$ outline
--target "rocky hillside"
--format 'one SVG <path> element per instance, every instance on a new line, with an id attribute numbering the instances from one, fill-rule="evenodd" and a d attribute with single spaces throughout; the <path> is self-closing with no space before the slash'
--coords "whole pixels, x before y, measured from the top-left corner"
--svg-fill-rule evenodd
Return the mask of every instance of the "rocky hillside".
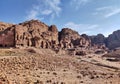
<path id="1" fill-rule="evenodd" d="M 56 26 L 54 25 L 49 26 L 45 24 L 44 23 L 37 20 L 30 20 L 32 21 L 28 21 L 18 24 L 10 26 L 12 27 L 5 26 L 5 30 L 2 30 L 4 31 L 0 33 L 0 38 L 3 38 L 0 41 L 0 45 L 3 47 L 25 47 L 30 46 L 42 48 L 55 48 L 53 49 L 60 48 L 73 48 L 77 46 L 82 46 L 86 47 L 90 44 L 88 40 L 81 36 L 75 31 L 67 28 L 62 29 L 62 31 L 58 32 L 58 30 Z"/>
<path id="2" fill-rule="evenodd" d="M 0 22 L 0 46 L 3 47 L 26 47 L 31 46 L 41 48 L 51 48 L 58 49 L 63 48 L 61 49 L 70 48 L 82 47 L 87 48 L 93 47 L 98 48 L 104 48 L 108 47 L 110 49 L 114 49 L 118 47 L 120 47 L 120 30 L 114 32 L 106 38 L 104 35 L 100 34 L 99 34 L 95 36 L 89 36 L 85 34 L 81 35 L 77 34 L 79 33 L 73 30 L 68 28 L 64 28 L 59 32 L 56 26 L 54 25 L 49 26 L 44 23 L 37 20 L 31 20 L 18 24 L 14 24 L 16 25 Z"/>
<path id="3" fill-rule="evenodd" d="M 111 49 L 116 49 L 114 48 L 120 47 L 120 30 L 116 30 L 118 31 L 114 31 L 113 34 L 109 35 L 109 37 L 107 39 L 107 47 Z"/>
<path id="4" fill-rule="evenodd" d="M 97 44 L 101 45 L 105 44 L 105 39 L 104 35 L 100 34 L 99 34 L 95 36 L 91 36 L 92 45 L 93 44 Z"/>
<path id="5" fill-rule="evenodd" d="M 72 56 L 55 54 L 51 49 L 40 49 L 32 48 L 29 48 L 25 49 L 0 49 L 0 84 L 119 84 L 120 78 L 120 73 L 119 68 L 115 68 L 111 66 L 106 66 L 104 63 L 104 59 L 102 63 L 97 57 L 99 56 L 95 55 L 96 56 L 93 55 L 83 56 Z M 109 64 L 111 63 L 106 63 Z"/>
<path id="6" fill-rule="evenodd" d="M 89 37 L 91 40 L 91 45 L 97 48 L 105 48 L 106 46 L 106 39 L 104 35 L 102 34 L 98 34 L 95 36 L 89 36 Z"/>
<path id="7" fill-rule="evenodd" d="M 27 46 L 32 46 L 44 48 L 50 48 L 55 47 L 58 43 L 58 31 L 55 25 L 51 25 L 50 27 L 47 25 L 37 20 L 32 20 L 30 21 L 26 21 L 28 22 L 21 23 L 18 25 L 14 26 L 15 32 L 15 39 L 16 43 L 15 46 L 17 47 L 22 46 L 26 47 Z"/>
<path id="8" fill-rule="evenodd" d="M 120 30 L 116 30 L 118 31 L 115 31 L 107 37 L 103 36 L 105 35 L 99 34 L 95 36 L 90 36 L 91 42 L 92 40 L 92 45 L 103 45 L 109 48 L 110 49 L 114 49 L 120 47 Z"/>
<path id="9" fill-rule="evenodd" d="M 9 27 L 10 27 L 14 24 L 4 23 L 5 22 L 0 22 L 0 31 L 2 31 Z"/>
<path id="10" fill-rule="evenodd" d="M 59 35 L 59 37 L 60 43 L 63 48 L 69 48 L 78 47 L 76 46 L 81 47 L 86 47 L 90 46 L 90 41 L 89 40 L 84 38 L 84 37 L 79 35 L 78 32 L 72 30 L 68 28 L 63 28 Z"/>

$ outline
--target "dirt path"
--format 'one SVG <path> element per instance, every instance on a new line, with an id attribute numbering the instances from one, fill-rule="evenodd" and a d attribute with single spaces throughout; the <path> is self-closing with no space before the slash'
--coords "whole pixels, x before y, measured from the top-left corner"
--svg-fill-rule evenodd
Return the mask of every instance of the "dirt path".
<path id="1" fill-rule="evenodd" d="M 87 56 L 82 58 L 82 60 L 87 61 L 87 62 L 99 65 L 106 67 L 115 69 L 119 69 L 120 71 L 120 63 L 118 62 L 110 62 L 102 58 L 101 55 L 95 55 L 91 54 L 93 55 L 89 55 Z"/>

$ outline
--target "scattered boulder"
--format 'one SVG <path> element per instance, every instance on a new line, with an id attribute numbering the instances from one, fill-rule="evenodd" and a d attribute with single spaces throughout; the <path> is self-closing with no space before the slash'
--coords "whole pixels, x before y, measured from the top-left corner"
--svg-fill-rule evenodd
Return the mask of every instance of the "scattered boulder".
<path id="1" fill-rule="evenodd" d="M 104 54 L 105 52 L 105 50 L 101 49 L 99 49 L 95 51 L 95 54 Z"/>
<path id="2" fill-rule="evenodd" d="M 75 48 L 70 48 L 72 49 L 67 49 L 68 54 L 67 52 L 67 54 L 71 56 L 75 56 L 76 51 Z"/>
<path id="3" fill-rule="evenodd" d="M 109 53 L 103 55 L 102 57 L 109 61 L 114 61 L 112 62 L 120 61 L 120 50 L 116 50 L 118 51 L 113 51 Z"/>
<path id="4" fill-rule="evenodd" d="M 87 54 L 85 51 L 76 51 L 76 55 L 83 56 Z"/>
<path id="5" fill-rule="evenodd" d="M 27 49 L 27 51 L 31 53 L 36 53 L 36 51 L 32 48 Z"/>

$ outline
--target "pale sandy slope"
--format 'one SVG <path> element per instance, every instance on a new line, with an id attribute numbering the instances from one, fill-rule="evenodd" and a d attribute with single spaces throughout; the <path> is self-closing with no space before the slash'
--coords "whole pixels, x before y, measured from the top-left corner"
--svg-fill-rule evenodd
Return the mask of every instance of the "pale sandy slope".
<path id="1" fill-rule="evenodd" d="M 97 65 L 97 62 L 101 63 L 103 65 L 106 63 L 100 59 L 95 57 L 89 58 L 88 56 L 84 57 L 71 56 L 63 55 L 58 55 L 54 52 L 50 50 L 44 49 L 45 50 L 41 49 L 40 50 L 36 49 L 31 50 L 29 49 L 14 49 L 8 50 L 10 49 L 3 49 L 5 50 L 0 50 L 1 54 L 0 55 L 0 84 L 120 84 L 120 71 L 117 69 L 107 68 L 109 67 Z"/>

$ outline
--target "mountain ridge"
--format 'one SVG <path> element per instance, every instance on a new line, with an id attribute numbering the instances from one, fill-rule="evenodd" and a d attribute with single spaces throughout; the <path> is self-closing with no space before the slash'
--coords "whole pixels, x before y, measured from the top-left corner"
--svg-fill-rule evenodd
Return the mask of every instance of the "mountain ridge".
<path id="1" fill-rule="evenodd" d="M 29 20 L 31 21 L 26 21 L 22 23 L 16 24 L 11 24 L 0 22 L 0 32 L 4 32 L 2 33 L 4 34 L 0 33 L 0 38 L 3 40 L 0 40 L 0 45 L 6 47 L 16 47 L 25 46 L 23 47 L 32 46 L 46 48 L 73 48 L 78 46 L 79 47 L 83 47 L 87 48 L 91 46 L 104 46 L 110 49 L 114 49 L 118 47 L 120 47 L 120 40 L 119 38 L 120 34 L 120 30 L 118 30 L 114 32 L 107 37 L 106 37 L 102 34 L 95 35 L 93 36 L 89 36 L 85 34 L 80 35 L 79 33 L 74 30 L 73 30 L 69 28 L 64 28 L 60 31 L 58 31 L 58 28 L 54 25 L 49 26 L 46 24 L 38 20 Z M 6 34 L 5 32 L 6 30 Z"/>

